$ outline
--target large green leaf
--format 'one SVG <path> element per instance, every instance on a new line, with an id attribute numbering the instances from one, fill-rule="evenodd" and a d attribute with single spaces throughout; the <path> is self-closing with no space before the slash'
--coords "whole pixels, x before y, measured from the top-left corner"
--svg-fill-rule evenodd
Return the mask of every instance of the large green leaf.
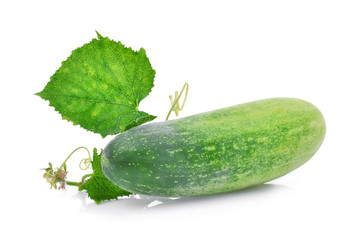
<path id="1" fill-rule="evenodd" d="M 62 115 L 63 119 L 71 121 L 90 131 L 101 134 L 104 137 L 108 135 L 113 135 L 146 122 L 154 119 L 156 117 L 138 110 L 139 102 L 148 95 L 154 84 L 155 71 L 151 66 L 144 49 L 142 48 L 137 52 L 125 46 L 118 42 L 105 38 L 98 34 L 98 39 L 93 39 L 92 41 L 73 51 L 70 57 L 66 61 L 62 62 L 62 66 L 57 70 L 43 90 L 36 94 L 42 98 L 49 101 L 51 106 Z"/>

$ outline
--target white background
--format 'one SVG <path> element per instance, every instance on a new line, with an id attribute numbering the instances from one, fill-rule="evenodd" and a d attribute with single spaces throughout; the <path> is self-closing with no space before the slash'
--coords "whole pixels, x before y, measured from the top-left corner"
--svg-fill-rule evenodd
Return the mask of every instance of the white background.
<path id="1" fill-rule="evenodd" d="M 358 109 L 359 49 L 359 1 L 278 0 L 252 1 L 84 1 L 33 1 L 4 1 L 0 2 L 1 118 L 1 156 L 0 239 L 9 239 L 235 239 L 358 239 L 359 211 L 359 159 L 358 155 L 359 117 Z M 168 96 L 188 82 L 190 86 L 186 107 L 180 116 L 184 116 L 269 97 L 295 97 L 309 101 L 321 110 L 327 122 L 327 135 L 319 152 L 307 163 L 290 174 L 264 185 L 233 193 L 205 197 L 172 199 L 138 196 L 97 205 L 73 187 L 63 191 L 50 190 L 39 169 L 47 166 L 49 161 L 59 166 L 70 152 L 78 146 L 103 148 L 113 137 L 102 138 L 66 121 L 44 101 L 33 94 L 42 90 L 50 77 L 73 50 L 96 37 L 95 30 L 134 49 L 145 48 L 152 65 L 156 71 L 155 86 L 150 94 L 140 105 L 139 109 L 158 116 L 157 121 L 164 120 L 170 105 Z M 69 180 L 78 180 L 83 174 L 78 168 L 78 161 L 87 155 L 83 152 L 77 152 L 69 164 Z"/>

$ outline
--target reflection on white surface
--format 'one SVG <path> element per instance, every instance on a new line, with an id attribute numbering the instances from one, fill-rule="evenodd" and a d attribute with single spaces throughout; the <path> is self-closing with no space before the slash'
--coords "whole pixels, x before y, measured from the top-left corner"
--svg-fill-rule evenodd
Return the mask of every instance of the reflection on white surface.
<path id="1" fill-rule="evenodd" d="M 88 200 L 87 194 L 80 192 L 76 197 L 80 199 L 83 203 L 83 208 L 81 209 L 84 213 L 119 216 L 132 216 L 140 213 L 144 211 L 160 211 L 164 209 L 198 209 L 198 206 L 211 207 L 211 205 L 218 207 L 219 205 L 226 206 L 231 206 L 235 207 L 239 204 L 246 204 L 246 202 L 253 202 L 254 199 L 262 200 L 265 196 L 270 198 L 270 196 L 268 195 L 277 196 L 278 192 L 291 190 L 286 186 L 274 184 L 263 184 L 261 185 L 229 193 L 220 194 L 196 197 L 180 197 L 176 198 L 135 195 L 117 200 L 109 201 L 104 202 L 98 205 L 93 202 Z"/>

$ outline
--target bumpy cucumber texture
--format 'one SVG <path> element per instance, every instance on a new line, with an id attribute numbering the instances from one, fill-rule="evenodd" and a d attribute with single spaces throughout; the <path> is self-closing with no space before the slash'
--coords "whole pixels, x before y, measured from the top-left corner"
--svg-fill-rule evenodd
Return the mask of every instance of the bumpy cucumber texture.
<path id="1" fill-rule="evenodd" d="M 319 148 L 324 138 L 326 129 L 324 119 L 320 111 L 314 106 L 306 101 L 290 98 L 272 98 L 238 105 L 174 120 L 144 125 L 131 129 L 115 137 L 105 148 L 101 162 L 105 176 L 116 185 L 132 193 L 157 196 L 195 196 L 229 192 L 264 183 L 284 175 L 299 167 L 311 158 Z"/>

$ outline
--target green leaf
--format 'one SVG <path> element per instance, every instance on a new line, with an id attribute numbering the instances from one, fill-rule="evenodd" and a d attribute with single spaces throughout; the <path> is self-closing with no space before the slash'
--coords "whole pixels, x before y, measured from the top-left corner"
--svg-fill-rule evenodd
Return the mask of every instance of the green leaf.
<path id="1" fill-rule="evenodd" d="M 130 48 L 126 48 L 121 42 L 116 42 L 97 33 L 98 39 L 93 39 L 92 41 L 73 51 L 69 58 L 62 63 L 61 67 L 57 70 L 43 90 L 36 94 L 45 100 L 49 100 L 51 106 L 62 115 L 63 119 L 71 121 L 76 125 L 78 124 L 85 129 L 100 134 L 104 137 L 108 135 L 116 134 L 154 119 L 156 117 L 138 110 L 139 102 L 148 95 L 154 85 L 155 70 L 151 66 L 144 49 L 142 48 L 137 52 Z"/>
<path id="2" fill-rule="evenodd" d="M 124 190 L 115 185 L 106 178 L 102 171 L 101 162 L 102 150 L 100 154 L 97 154 L 97 150 L 98 149 L 94 148 L 92 165 L 93 171 L 91 178 L 87 179 L 84 184 L 79 187 L 79 191 L 86 190 L 88 194 L 88 196 L 92 199 L 98 204 L 106 200 L 117 199 L 121 196 L 129 196 L 131 193 Z"/>

